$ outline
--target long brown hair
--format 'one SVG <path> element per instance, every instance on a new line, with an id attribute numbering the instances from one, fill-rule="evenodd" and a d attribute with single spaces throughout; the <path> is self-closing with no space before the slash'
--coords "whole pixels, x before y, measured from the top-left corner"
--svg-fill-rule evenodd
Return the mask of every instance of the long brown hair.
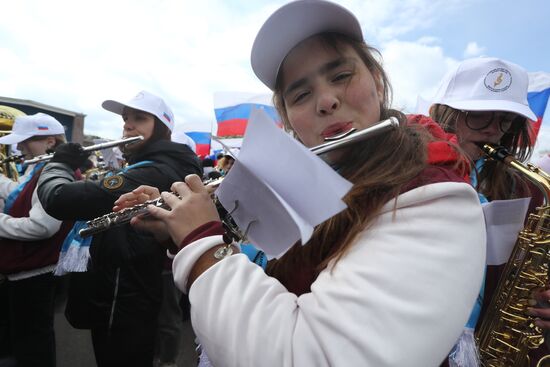
<path id="1" fill-rule="evenodd" d="M 483 194 L 490 200 L 497 200 L 510 199 L 530 194 L 529 186 L 527 184 L 516 171 L 511 169 L 503 163 L 493 160 L 488 160 L 479 174 L 477 191 Z M 520 161 L 525 162 L 531 157 L 533 147 L 531 127 L 526 118 L 518 116 L 513 121 L 511 126 L 502 137 L 499 144 L 504 147 Z M 430 117 L 439 123 L 442 128 L 447 132 L 455 133 L 457 120 L 462 112 L 447 105 L 435 104 L 430 111 Z"/>
<path id="2" fill-rule="evenodd" d="M 363 43 L 335 33 L 326 33 L 318 36 L 323 44 L 341 53 L 342 45 L 350 45 L 357 53 L 372 74 L 383 87 L 383 98 L 380 103 L 381 120 L 393 116 L 397 117 L 401 123 L 399 128 L 382 136 L 354 146 L 346 150 L 337 164 L 338 172 L 355 185 L 344 198 L 348 208 L 315 228 L 312 238 L 306 245 L 293 248 L 293 258 L 287 262 L 300 261 L 315 267 L 317 273 L 324 269 L 333 259 L 337 262 L 351 247 L 358 234 L 374 222 L 383 206 L 398 195 L 402 187 L 421 172 L 425 168 L 427 159 L 426 142 L 426 135 L 417 129 L 407 126 L 405 116 L 400 112 L 389 108 L 391 101 L 391 87 L 386 74 L 377 58 L 379 54 L 377 50 Z M 286 111 L 282 94 L 282 73 L 279 73 L 274 95 L 274 103 L 287 129 L 292 129 Z M 283 262 L 276 273 L 284 274 L 287 270 Z"/>

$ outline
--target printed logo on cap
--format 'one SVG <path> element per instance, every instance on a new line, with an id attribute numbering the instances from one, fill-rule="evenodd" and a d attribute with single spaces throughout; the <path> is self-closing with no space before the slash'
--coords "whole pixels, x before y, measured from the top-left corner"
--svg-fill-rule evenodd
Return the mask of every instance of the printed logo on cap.
<path id="1" fill-rule="evenodd" d="M 485 87 L 491 91 L 496 92 L 503 92 L 510 88 L 512 81 L 512 76 L 510 72 L 506 69 L 502 68 L 498 68 L 490 71 L 486 76 L 484 80 Z"/>
<path id="2" fill-rule="evenodd" d="M 133 98 L 137 100 L 138 99 L 143 99 L 145 96 L 143 92 L 140 92 Z"/>

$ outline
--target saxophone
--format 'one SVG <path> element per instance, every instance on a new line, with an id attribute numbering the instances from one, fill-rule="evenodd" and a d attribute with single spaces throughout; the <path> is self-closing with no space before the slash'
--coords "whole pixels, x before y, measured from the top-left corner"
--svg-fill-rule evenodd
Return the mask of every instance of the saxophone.
<path id="1" fill-rule="evenodd" d="M 534 183 L 544 194 L 545 202 L 543 206 L 537 208 L 535 212 L 529 215 L 525 228 L 520 232 L 516 243 L 499 282 L 484 319 L 476 335 L 482 366 L 490 367 L 529 366 L 528 350 L 538 348 L 544 341 L 543 331 L 534 324 L 535 318 L 525 313 L 531 299 L 531 293 L 538 288 L 544 288 L 548 281 L 548 269 L 550 258 L 550 208 L 549 204 L 550 190 L 550 175 L 532 164 L 524 165 L 517 160 L 504 148 L 485 144 L 482 149 L 490 158 L 500 161 L 518 171 L 530 181 Z M 542 360 L 538 362 L 539 366 L 546 362 Z"/>

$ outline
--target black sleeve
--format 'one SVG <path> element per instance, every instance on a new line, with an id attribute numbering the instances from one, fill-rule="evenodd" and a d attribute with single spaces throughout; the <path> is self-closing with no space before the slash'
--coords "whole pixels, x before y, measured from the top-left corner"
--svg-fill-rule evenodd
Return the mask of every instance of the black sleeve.
<path id="1" fill-rule="evenodd" d="M 141 185 L 148 185 L 157 187 L 162 191 L 169 190 L 172 183 L 184 179 L 166 164 L 155 164 L 134 168 L 122 174 L 107 177 L 100 181 L 81 181 L 75 182 L 69 167 L 61 163 L 50 163 L 45 166 L 38 183 L 38 196 L 46 212 L 58 220 L 89 220 L 108 213 L 112 211 L 113 204 L 120 195 L 131 191 Z"/>

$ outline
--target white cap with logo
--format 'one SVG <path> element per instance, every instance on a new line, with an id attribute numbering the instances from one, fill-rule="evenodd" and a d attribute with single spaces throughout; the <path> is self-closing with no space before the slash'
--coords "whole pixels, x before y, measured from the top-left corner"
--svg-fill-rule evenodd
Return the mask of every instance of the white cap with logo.
<path id="1" fill-rule="evenodd" d="M 11 133 L 0 138 L 0 144 L 15 144 L 35 136 L 48 136 L 65 134 L 65 130 L 62 124 L 52 116 L 42 113 L 37 113 L 33 115 L 16 117 Z"/>
<path id="2" fill-rule="evenodd" d="M 141 91 L 133 98 L 129 102 L 125 103 L 112 100 L 107 100 L 102 103 L 103 108 L 111 112 L 122 115 L 124 107 L 128 107 L 149 113 L 155 116 L 172 131 L 174 127 L 174 116 L 172 111 L 164 101 L 163 99 L 146 91 Z"/>
<path id="3" fill-rule="evenodd" d="M 363 41 L 362 31 L 358 20 L 352 13 L 342 6 L 332 2 L 321 0 L 298 0 L 284 5 L 272 14 L 265 22 L 259 31 L 254 41 L 251 53 L 251 62 L 253 70 L 259 79 L 272 90 L 274 90 L 279 70 L 285 58 L 291 50 L 301 42 L 314 35 L 327 32 L 339 33 L 359 41 Z"/>
<path id="4" fill-rule="evenodd" d="M 447 105 L 456 109 L 470 111 L 506 111 L 518 114 L 532 120 L 536 120 L 536 116 L 530 108 L 527 101 L 528 81 L 528 73 L 521 67 L 513 63 L 496 58 L 483 57 L 466 60 L 460 63 L 457 68 L 446 75 L 442 81 L 432 103 Z"/>

